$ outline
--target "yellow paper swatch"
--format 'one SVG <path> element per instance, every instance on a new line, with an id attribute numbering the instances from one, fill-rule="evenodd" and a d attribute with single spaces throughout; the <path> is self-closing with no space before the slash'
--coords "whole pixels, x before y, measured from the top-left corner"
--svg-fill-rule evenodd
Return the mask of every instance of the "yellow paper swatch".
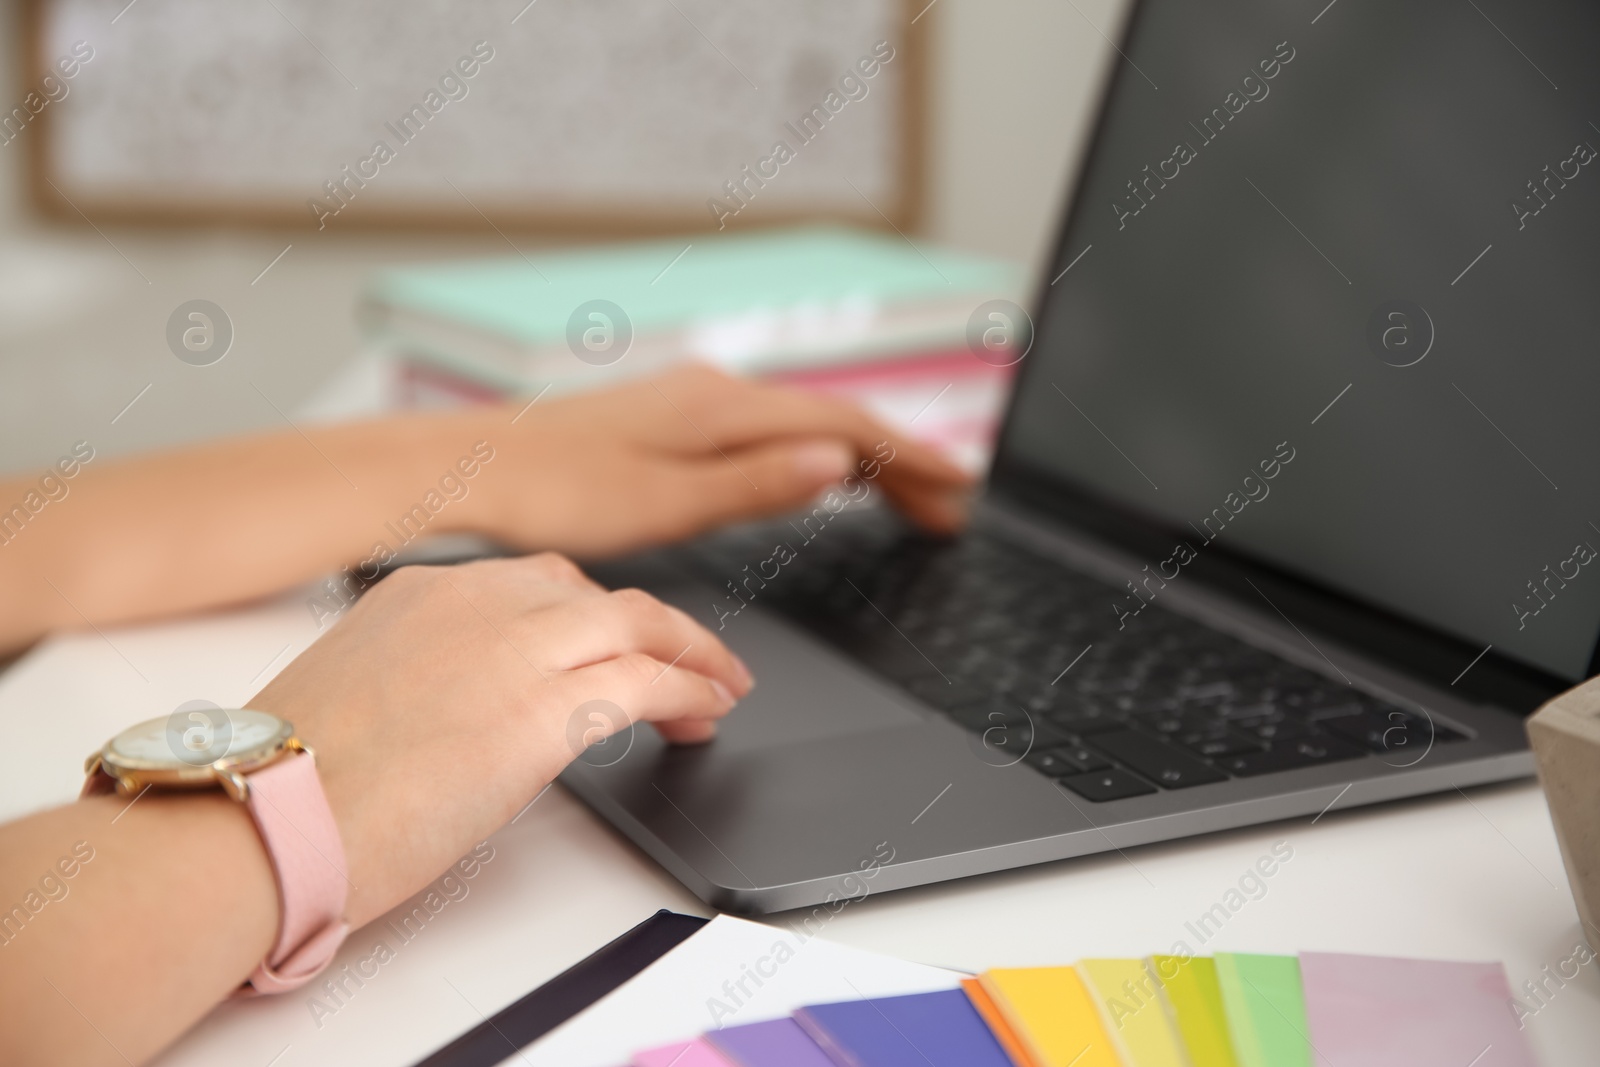
<path id="1" fill-rule="evenodd" d="M 1188 1067 L 1187 1056 L 1171 1019 L 1158 982 L 1141 959 L 1084 959 L 1077 964 L 1099 1009 L 1108 1032 L 1123 1054 L 1127 1067 Z"/>
<path id="2" fill-rule="evenodd" d="M 1071 967 L 997 968 L 980 975 L 980 981 L 1038 1067 L 1125 1067 L 1102 1024 L 1099 1013 L 1078 973 Z"/>
<path id="3" fill-rule="evenodd" d="M 1226 1012 L 1214 961 L 1208 957 L 1152 956 L 1149 962 L 1161 985 L 1193 1067 L 1239 1067 L 1229 1034 Z"/>

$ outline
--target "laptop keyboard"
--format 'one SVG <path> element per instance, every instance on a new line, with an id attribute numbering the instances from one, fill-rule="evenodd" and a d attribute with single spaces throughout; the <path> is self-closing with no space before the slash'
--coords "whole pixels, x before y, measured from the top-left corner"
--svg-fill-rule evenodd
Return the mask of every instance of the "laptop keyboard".
<path id="1" fill-rule="evenodd" d="M 1120 630 L 1111 604 L 1128 602 L 1128 593 L 978 529 L 948 541 L 910 533 L 896 520 L 873 515 L 860 523 L 835 521 L 817 533 L 782 522 L 742 528 L 702 543 L 701 554 L 721 583 L 732 577 L 744 599 L 779 613 L 946 715 L 970 732 L 975 754 L 994 766 L 1025 762 L 1088 801 L 1101 802 L 1381 754 L 1400 767 L 1435 743 L 1462 737 L 1441 725 L 1152 603 Z M 773 554 L 780 542 L 793 551 L 788 563 Z M 730 591 L 722 610 L 739 606 Z"/>

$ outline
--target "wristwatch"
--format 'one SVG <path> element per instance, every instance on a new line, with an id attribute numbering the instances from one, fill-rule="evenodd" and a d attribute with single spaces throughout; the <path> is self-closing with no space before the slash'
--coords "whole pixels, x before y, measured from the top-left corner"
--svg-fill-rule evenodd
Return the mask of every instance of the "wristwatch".
<path id="1" fill-rule="evenodd" d="M 234 996 L 286 992 L 306 984 L 328 965 L 350 929 L 343 916 L 349 887 L 343 844 L 316 770 L 314 753 L 295 736 L 293 725 L 276 715 L 253 709 L 221 709 L 207 706 L 140 723 L 116 735 L 87 760 L 83 796 L 112 793 L 136 797 L 147 789 L 194 790 L 220 787 L 250 812 L 273 868 L 281 905 L 279 932 L 271 950 Z"/>

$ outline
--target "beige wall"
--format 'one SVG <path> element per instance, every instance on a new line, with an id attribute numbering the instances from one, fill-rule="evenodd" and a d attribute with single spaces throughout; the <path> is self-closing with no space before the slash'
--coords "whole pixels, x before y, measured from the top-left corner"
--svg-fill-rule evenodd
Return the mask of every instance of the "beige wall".
<path id="1" fill-rule="evenodd" d="M 939 0 L 926 17 L 937 16 L 932 73 L 929 235 L 959 246 L 1008 256 L 1031 264 L 1048 250 L 1064 195 L 1070 166 L 1089 130 L 1108 58 L 1116 55 L 1101 33 L 1115 40 L 1126 6 L 1119 0 Z"/>

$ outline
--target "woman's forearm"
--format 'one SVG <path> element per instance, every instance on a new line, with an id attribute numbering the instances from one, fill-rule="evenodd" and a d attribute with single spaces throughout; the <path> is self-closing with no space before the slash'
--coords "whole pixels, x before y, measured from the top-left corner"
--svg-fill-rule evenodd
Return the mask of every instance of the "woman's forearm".
<path id="1" fill-rule="evenodd" d="M 458 416 L 438 415 L 259 435 L 121 461 L 96 460 L 61 482 L 66 493 L 7 530 L 0 547 L 0 651 L 21 647 L 56 627 L 113 624 L 257 598 L 369 556 L 376 541 L 398 542 L 384 524 L 398 522 L 438 487 L 439 479 L 472 453 L 474 428 Z M 476 527 L 470 494 L 433 514 L 423 509 L 431 533 Z M 27 477 L 0 483 L 0 507 L 24 500 L 38 482 Z"/>
<path id="2" fill-rule="evenodd" d="M 691 366 L 654 380 L 541 403 L 406 414 L 345 426 L 293 429 L 126 460 L 96 459 L 54 487 L 47 503 L 34 478 L 0 481 L 0 653 L 18 648 L 57 627 L 111 624 L 224 605 L 269 594 L 345 565 L 375 566 L 420 533 L 479 532 L 525 551 L 550 549 L 588 557 L 625 552 L 698 533 L 717 524 L 796 509 L 839 480 L 853 500 L 881 490 L 911 517 L 930 529 L 952 531 L 961 523 L 960 495 L 970 480 L 947 461 L 837 401 L 727 377 Z"/>
<path id="3" fill-rule="evenodd" d="M 277 892 L 266 856 L 245 808 L 217 792 L 184 796 L 96 797 L 0 826 L 0 998 L 8 1024 L 0 1027 L 0 1063 L 124 1064 L 145 1062 L 238 985 L 270 948 L 278 922 Z"/>

